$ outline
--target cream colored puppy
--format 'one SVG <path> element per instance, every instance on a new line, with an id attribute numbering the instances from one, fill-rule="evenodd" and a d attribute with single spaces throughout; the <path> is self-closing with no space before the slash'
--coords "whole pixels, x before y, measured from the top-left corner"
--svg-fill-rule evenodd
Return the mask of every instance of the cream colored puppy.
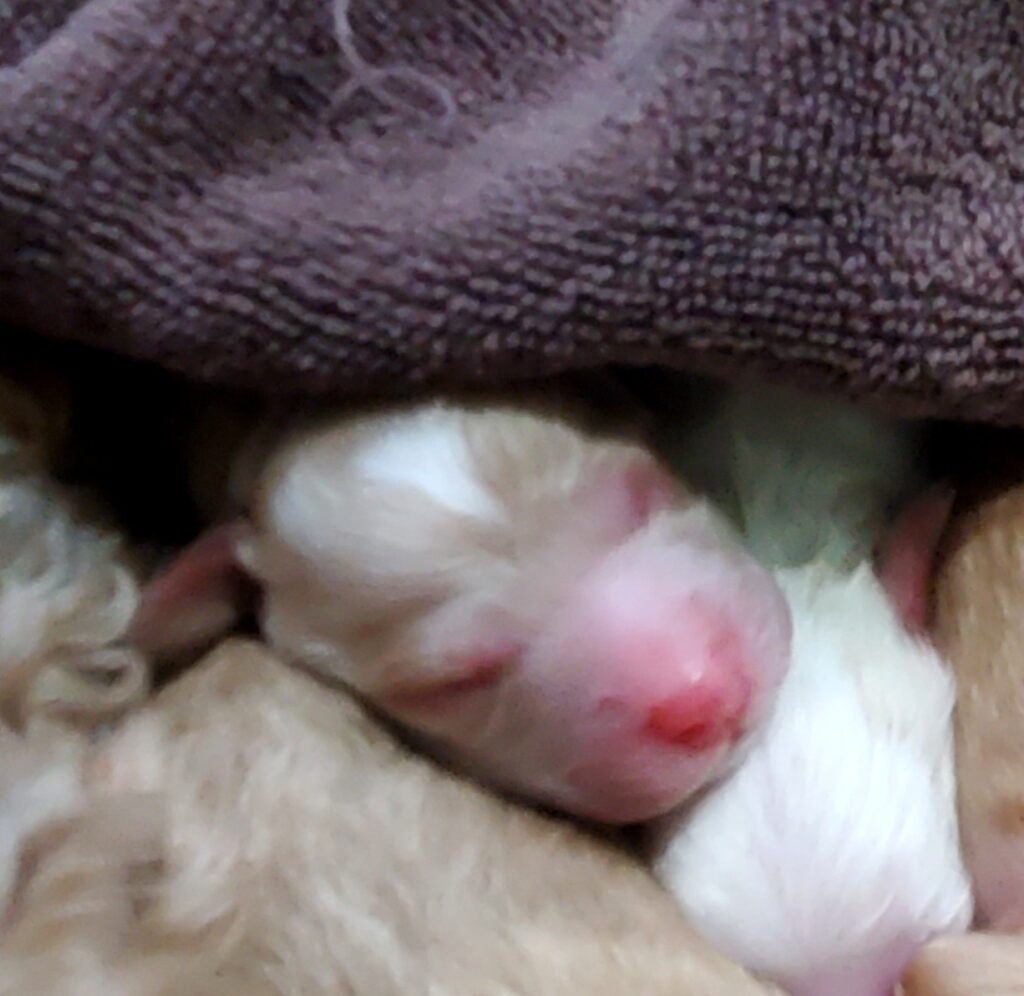
<path id="1" fill-rule="evenodd" d="M 697 940 L 671 902 L 639 864 L 562 823 L 519 809 L 403 750 L 347 696 L 283 665 L 257 644 L 232 640 L 160 695 L 87 759 L 82 773 L 88 802 L 67 825 L 77 831 L 40 844 L 17 886 L 0 943 L 0 993 L 168 994 L 203 993 L 377 996 L 511 994 L 530 996 L 715 993 L 724 996 L 762 996 L 771 992 Z M 113 806 L 126 807 L 121 841 L 111 834 Z M 152 851 L 154 822 L 162 830 L 159 862 Z"/>

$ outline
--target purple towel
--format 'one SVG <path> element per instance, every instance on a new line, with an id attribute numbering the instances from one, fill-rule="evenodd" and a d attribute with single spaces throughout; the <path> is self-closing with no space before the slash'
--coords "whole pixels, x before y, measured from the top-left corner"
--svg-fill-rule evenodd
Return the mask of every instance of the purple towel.
<path id="1" fill-rule="evenodd" d="M 444 384 L 489 383 L 606 363 L 663 364 L 734 375 L 746 370 L 943 415 L 1024 422 L 1024 3 L 1008 0 L 350 0 L 0 0 L 0 318 L 46 336 L 83 341 L 212 382 L 272 391 L 387 393 Z"/>

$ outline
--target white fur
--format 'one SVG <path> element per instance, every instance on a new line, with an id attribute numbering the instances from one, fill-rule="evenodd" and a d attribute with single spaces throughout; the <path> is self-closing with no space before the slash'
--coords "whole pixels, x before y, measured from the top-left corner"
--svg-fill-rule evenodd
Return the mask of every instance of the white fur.
<path id="1" fill-rule="evenodd" d="M 889 991 L 886 982 L 918 945 L 934 935 L 966 929 L 972 912 L 969 885 L 959 857 L 953 794 L 951 716 L 954 694 L 951 678 L 933 650 L 905 635 L 873 573 L 866 566 L 845 577 L 817 566 L 778 572 L 794 615 L 793 659 L 773 716 L 761 740 L 734 776 L 662 830 L 667 840 L 656 864 L 659 876 L 672 889 L 699 929 L 728 955 L 803 996 L 881 996 Z"/>
<path id="2" fill-rule="evenodd" d="M 502 516 L 502 506 L 477 477 L 464 432 L 464 411 L 440 404 L 416 410 L 414 418 L 405 412 L 374 418 L 374 425 L 350 423 L 363 431 L 353 433 L 354 453 L 332 458 L 327 447 L 319 460 L 294 456 L 285 462 L 281 476 L 269 493 L 268 517 L 284 542 L 308 559 L 324 567 L 330 560 L 323 551 L 363 540 L 353 529 L 348 512 L 353 499 L 351 489 L 373 484 L 418 490 L 442 508 L 465 516 L 494 521 Z M 324 522 L 334 523 L 334 530 L 325 534 Z"/>
<path id="3" fill-rule="evenodd" d="M 952 716 L 955 693 L 952 678 L 933 648 L 907 634 L 867 560 L 895 503 L 912 484 L 919 429 L 853 407 L 770 387 L 726 390 L 711 418 L 684 443 L 677 464 L 703 466 L 705 478 L 739 522 L 752 549 L 773 567 L 790 604 L 794 627 L 791 665 L 767 727 L 733 776 L 692 808 L 656 828 L 658 874 L 690 914 L 695 925 L 726 952 L 800 996 L 887 996 L 915 947 L 934 935 L 964 930 L 971 920 L 972 896 L 960 853 L 955 807 Z"/>
<path id="4" fill-rule="evenodd" d="M 482 485 L 473 469 L 473 462 L 462 427 L 464 412 L 453 408 L 436 406 L 421 412 L 416 419 L 392 418 L 381 434 L 367 441 L 356 458 L 359 471 L 369 479 L 380 483 L 416 488 L 426 493 L 431 499 L 454 512 L 478 518 L 492 518 L 499 514 L 499 505 Z"/>

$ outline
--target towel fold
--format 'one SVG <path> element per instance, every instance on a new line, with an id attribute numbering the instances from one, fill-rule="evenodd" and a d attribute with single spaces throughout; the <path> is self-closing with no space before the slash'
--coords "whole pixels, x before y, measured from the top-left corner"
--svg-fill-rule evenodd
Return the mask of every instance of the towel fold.
<path id="1" fill-rule="evenodd" d="M 450 384 L 491 383 L 608 363 L 663 364 L 731 375 L 749 372 L 944 416 L 1024 422 L 1024 5 L 1005 0 L 271 0 L 5 0 L 0 6 L 0 305 L 5 320 L 46 336 L 84 341 L 210 382 L 276 392 L 385 394 Z"/>

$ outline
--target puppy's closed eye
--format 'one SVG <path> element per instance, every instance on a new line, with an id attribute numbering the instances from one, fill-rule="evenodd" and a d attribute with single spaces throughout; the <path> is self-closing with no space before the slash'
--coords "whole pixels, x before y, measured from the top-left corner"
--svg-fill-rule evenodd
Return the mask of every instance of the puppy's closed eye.
<path id="1" fill-rule="evenodd" d="M 388 706 L 405 710 L 436 709 L 457 701 L 461 702 L 468 694 L 494 687 L 514 668 L 522 656 L 523 648 L 517 641 L 498 639 L 470 649 L 452 659 L 451 664 L 444 674 L 422 681 L 399 682 L 384 692 L 381 698 Z"/>

